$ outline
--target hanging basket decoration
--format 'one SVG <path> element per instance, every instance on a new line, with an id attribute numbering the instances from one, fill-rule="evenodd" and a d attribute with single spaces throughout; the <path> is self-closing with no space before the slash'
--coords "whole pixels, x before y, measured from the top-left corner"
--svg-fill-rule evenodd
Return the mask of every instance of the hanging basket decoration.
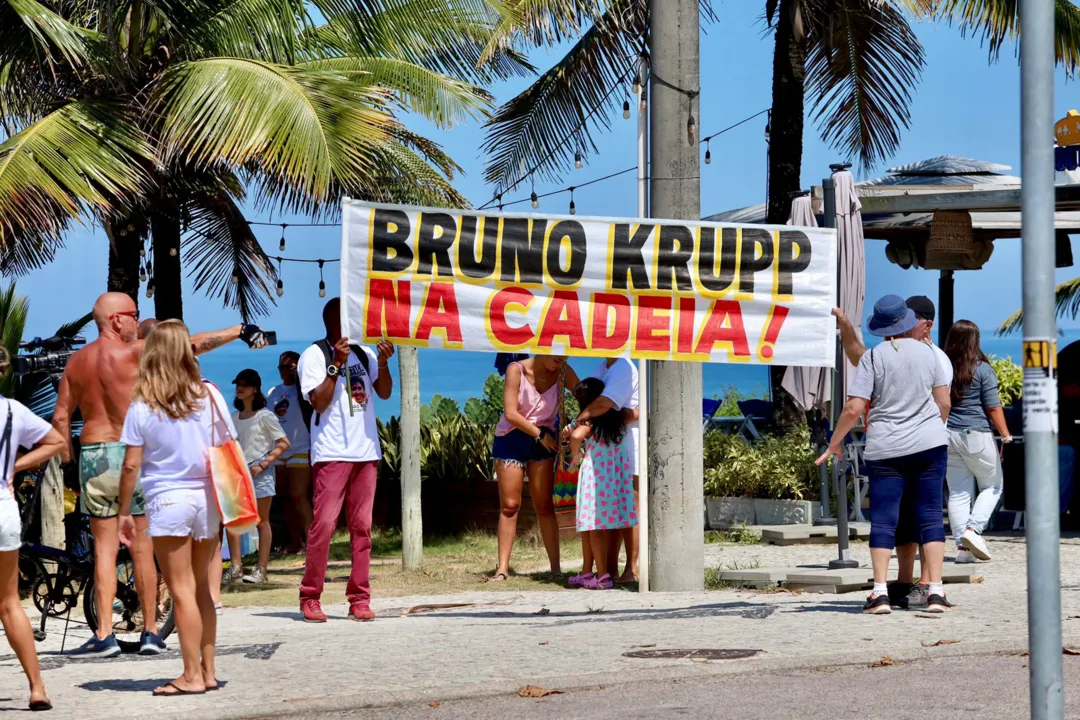
<path id="1" fill-rule="evenodd" d="M 984 243 L 977 243 L 974 237 L 970 213 L 963 211 L 945 211 L 939 210 L 934 213 L 929 236 L 926 246 L 924 268 L 932 270 L 948 270 L 971 269 L 970 265 L 978 262 L 977 258 L 986 254 L 986 248 L 980 247 Z"/>

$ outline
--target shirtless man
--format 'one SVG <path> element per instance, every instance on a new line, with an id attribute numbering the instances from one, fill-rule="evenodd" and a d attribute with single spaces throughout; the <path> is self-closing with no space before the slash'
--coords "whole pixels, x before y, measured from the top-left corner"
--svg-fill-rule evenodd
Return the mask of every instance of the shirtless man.
<path id="1" fill-rule="evenodd" d="M 119 481 L 125 446 L 118 441 L 137 378 L 143 340 L 137 339 L 138 311 L 135 302 L 124 293 L 106 293 L 98 298 L 93 309 L 93 317 L 99 332 L 99 338 L 74 354 L 69 361 L 60 384 L 53 424 L 65 440 L 64 461 L 72 460 L 70 418 L 77 408 L 81 410 L 83 421 L 80 456 L 81 511 L 89 515 L 95 545 L 95 572 L 96 602 L 99 618 L 112 618 L 116 588 L 116 557 L 119 545 L 118 535 Z M 136 587 L 142 603 L 144 627 L 139 654 L 159 654 L 167 648 L 157 635 L 157 576 L 141 493 L 137 489 L 131 506 L 138 531 L 136 543 L 130 548 L 135 567 Z M 238 325 L 224 330 L 193 335 L 192 342 L 197 353 L 205 353 L 242 337 L 253 347 L 263 347 L 265 341 L 258 327 Z M 101 622 L 95 635 L 79 649 L 80 653 L 100 657 L 113 657 L 121 653 L 109 622 Z"/>

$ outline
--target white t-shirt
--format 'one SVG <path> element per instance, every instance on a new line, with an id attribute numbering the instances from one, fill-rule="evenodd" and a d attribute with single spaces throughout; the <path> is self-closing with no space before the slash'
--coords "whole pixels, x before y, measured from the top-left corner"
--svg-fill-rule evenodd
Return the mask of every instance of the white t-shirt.
<path id="1" fill-rule="evenodd" d="M 953 380 L 954 372 L 951 360 L 943 350 L 936 345 L 930 344 L 933 349 L 942 369 L 946 382 L 946 386 L 950 388 Z"/>
<path id="2" fill-rule="evenodd" d="M 7 431 L 8 408 L 11 410 L 11 442 L 9 451 L 3 459 L 4 465 L 5 481 L 0 488 L 0 500 L 14 499 L 13 489 L 14 467 L 19 448 L 31 449 L 45 438 L 52 426 L 44 420 L 33 414 L 26 406 L 15 400 L 5 399 L 0 404 L 0 438 Z"/>
<path id="3" fill-rule="evenodd" d="M 204 488 L 209 479 L 208 448 L 237 435 L 223 397 L 215 387 L 208 385 L 210 397 L 203 399 L 201 407 L 187 417 L 179 420 L 153 411 L 141 400 L 134 401 L 129 408 L 121 434 L 120 442 L 133 447 L 143 447 L 144 451 L 139 485 L 148 501 L 170 490 Z M 217 403 L 217 427 L 212 429 L 211 399 Z"/>
<path id="4" fill-rule="evenodd" d="M 237 439 L 244 451 L 246 462 L 250 465 L 263 460 L 273 449 L 278 441 L 286 435 L 275 414 L 264 408 L 256 412 L 251 418 L 241 419 L 239 412 L 233 412 L 232 418 L 237 434 Z"/>
<path id="5" fill-rule="evenodd" d="M 606 361 L 602 362 L 590 376 L 606 383 L 602 395 L 613 401 L 615 409 L 639 409 L 639 374 L 636 365 L 632 362 L 624 358 L 619 358 L 609 368 Z M 629 430 L 636 430 L 639 425 L 636 421 L 627 425 Z"/>
<path id="6" fill-rule="evenodd" d="M 350 353 L 347 365 L 352 386 L 347 392 L 344 367 L 335 383 L 333 398 L 327 412 L 322 414 L 317 425 L 313 414 L 311 429 L 311 463 L 328 462 L 363 462 L 380 460 L 382 456 L 378 435 L 374 402 L 375 398 L 373 384 L 379 378 L 378 358 L 370 348 L 362 347 L 362 351 L 367 355 L 370 372 L 365 372 L 363 365 L 354 353 Z M 313 344 L 301 356 L 298 366 L 301 390 L 307 398 L 327 377 L 327 362 L 321 349 Z M 350 416 L 350 403 L 354 412 Z"/>
<path id="7" fill-rule="evenodd" d="M 267 406 L 277 418 L 290 442 L 289 455 L 310 452 L 310 432 L 304 420 L 299 403 L 299 385 L 279 385 L 270 389 L 267 398 Z"/>

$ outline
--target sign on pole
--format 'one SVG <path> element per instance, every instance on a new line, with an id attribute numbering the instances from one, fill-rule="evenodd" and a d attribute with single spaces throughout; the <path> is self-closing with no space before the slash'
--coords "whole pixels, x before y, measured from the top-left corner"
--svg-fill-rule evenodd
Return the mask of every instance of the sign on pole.
<path id="1" fill-rule="evenodd" d="M 836 236 L 832 229 L 470 212 L 380 205 L 349 201 L 343 207 L 342 320 L 348 336 L 369 344 L 384 338 L 406 345 L 479 351 L 791 365 L 830 367 L 834 364 Z"/>

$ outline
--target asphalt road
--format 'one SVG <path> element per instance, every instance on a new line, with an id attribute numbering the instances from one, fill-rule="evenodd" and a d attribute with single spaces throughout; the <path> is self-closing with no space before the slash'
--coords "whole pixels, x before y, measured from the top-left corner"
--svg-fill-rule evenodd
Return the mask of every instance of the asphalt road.
<path id="1" fill-rule="evenodd" d="M 662 681 L 576 691 L 537 699 L 505 696 L 371 709 L 333 715 L 303 716 L 349 720 L 488 720 L 550 718 L 597 719 L 722 718 L 774 720 L 778 718 L 879 719 L 1023 718 L 1029 716 L 1027 658 L 1015 656 L 959 657 L 877 667 L 827 668 L 786 673 L 725 676 L 707 680 Z M 1065 657 L 1065 693 L 1066 717 L 1080 718 L 1080 657 Z"/>

